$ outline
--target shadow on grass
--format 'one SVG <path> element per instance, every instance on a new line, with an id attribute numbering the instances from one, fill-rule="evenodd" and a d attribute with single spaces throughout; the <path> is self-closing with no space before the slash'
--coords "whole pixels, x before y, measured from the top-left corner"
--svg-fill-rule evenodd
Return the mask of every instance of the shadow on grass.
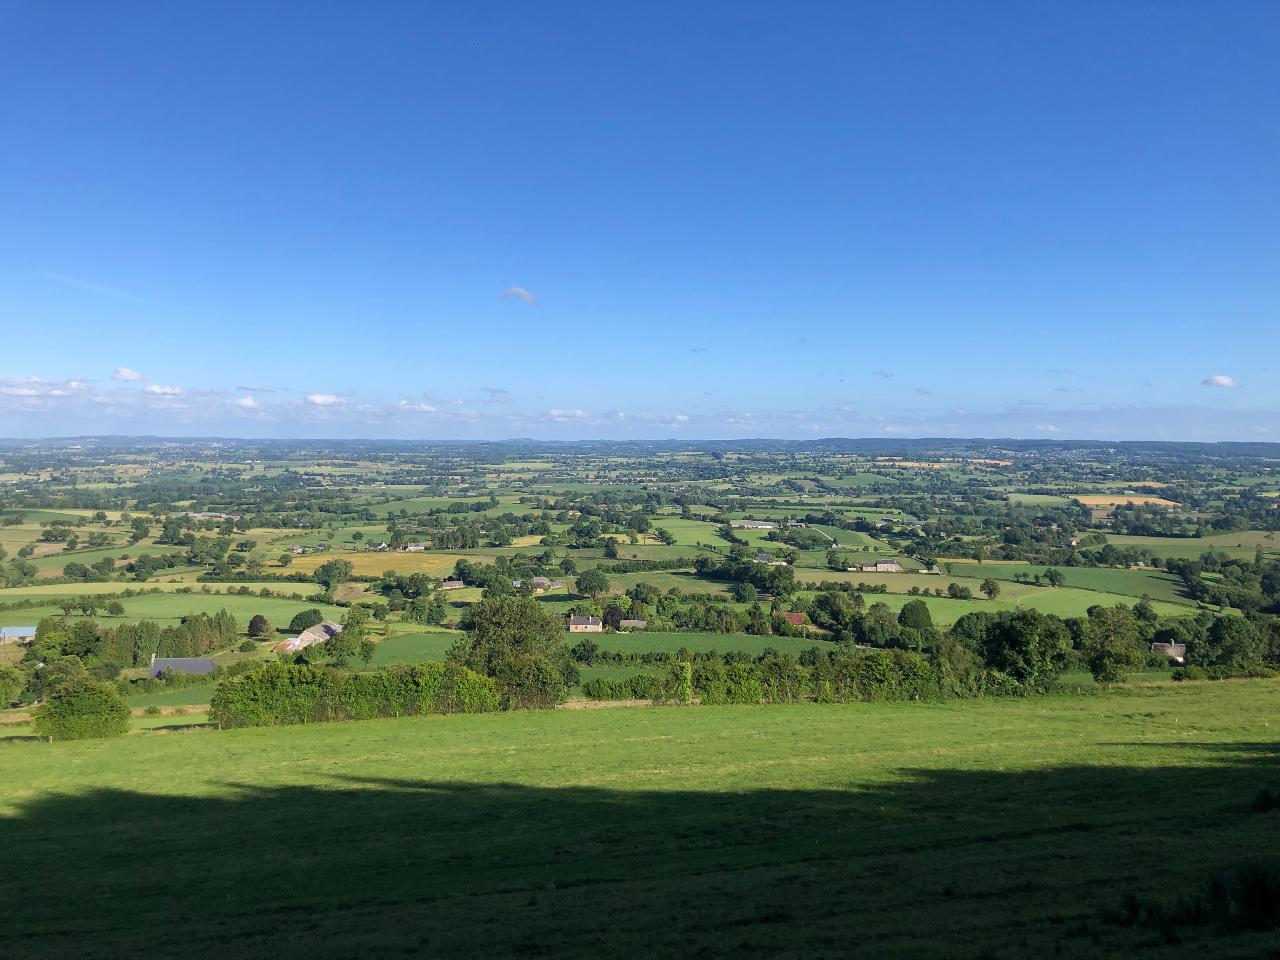
<path id="1" fill-rule="evenodd" d="M 897 780 L 861 790 L 754 790 L 702 793 L 338 777 L 322 785 L 262 787 L 232 783 L 216 797 L 165 796 L 114 789 L 31 798 L 0 824 L 0 957 L 166 956 L 199 957 L 550 956 L 759 956 L 940 958 L 1274 956 L 1275 931 L 1229 931 L 1201 924 L 1171 935 L 1107 920 L 1124 896 L 1179 898 L 1216 871 L 1254 858 L 1280 856 L 1280 812 L 1258 813 L 1249 808 L 1260 787 L 1276 786 L 1280 744 L 1199 745 L 1213 761 L 1174 767 L 1090 766 L 1010 773 L 986 770 L 905 770 Z"/>

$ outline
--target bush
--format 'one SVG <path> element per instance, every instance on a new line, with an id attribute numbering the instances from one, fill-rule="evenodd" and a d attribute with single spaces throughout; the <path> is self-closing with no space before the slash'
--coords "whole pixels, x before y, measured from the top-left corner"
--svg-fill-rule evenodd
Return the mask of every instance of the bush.
<path id="1" fill-rule="evenodd" d="M 130 713 L 127 704 L 114 685 L 86 678 L 77 678 L 63 683 L 50 694 L 36 715 L 34 726 L 38 735 L 58 740 L 70 740 L 114 737 L 127 732 Z"/>
<path id="2" fill-rule="evenodd" d="M 238 648 L 239 652 L 244 653 L 249 653 L 254 652 L 257 648 L 257 644 L 252 640 L 245 640 Z"/>
<path id="3" fill-rule="evenodd" d="M 480 713 L 499 709 L 500 699 L 496 682 L 461 666 L 430 662 L 414 665 L 397 665 L 369 673 L 351 673 L 304 664 L 267 663 L 219 682 L 211 699 L 210 720 L 224 727 L 266 726 L 446 713 Z"/>
<path id="4" fill-rule="evenodd" d="M 636 699 L 653 700 L 659 695 L 661 685 L 657 676 L 645 673 L 639 673 L 628 677 L 612 679 L 595 678 L 583 684 L 583 693 L 589 700 L 621 700 Z"/>

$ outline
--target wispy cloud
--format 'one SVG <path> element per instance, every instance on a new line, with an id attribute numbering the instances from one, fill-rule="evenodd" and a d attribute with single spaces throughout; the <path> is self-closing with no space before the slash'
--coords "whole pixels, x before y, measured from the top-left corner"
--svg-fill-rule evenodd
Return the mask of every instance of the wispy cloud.
<path id="1" fill-rule="evenodd" d="M 921 387 L 915 387 L 914 390 L 915 393 L 922 396 L 930 396 L 932 391 L 927 388 Z"/>
<path id="2" fill-rule="evenodd" d="M 875 376 L 883 378 L 892 378 L 895 374 L 882 369 L 878 369 L 872 372 Z"/>
<path id="3" fill-rule="evenodd" d="M 481 387 L 480 391 L 487 396 L 486 403 L 495 404 L 511 404 L 511 395 L 509 391 L 501 388 L 485 387 Z"/>
<path id="4" fill-rule="evenodd" d="M 434 405 L 424 402 L 415 402 L 407 400 L 400 400 L 398 406 L 400 409 L 408 412 L 423 413 L 435 413 L 437 409 Z"/>
<path id="5" fill-rule="evenodd" d="M 170 385 L 153 384 L 144 388 L 144 393 L 161 396 L 177 396 L 182 395 L 183 391 L 180 386 Z"/>
<path id="6" fill-rule="evenodd" d="M 128 382 L 138 382 L 145 379 L 144 375 L 137 371 L 126 367 L 117 367 L 112 376 L 113 380 Z"/>
<path id="7" fill-rule="evenodd" d="M 65 397 L 74 396 L 82 392 L 85 387 L 84 382 L 78 379 L 60 380 L 46 380 L 35 376 L 25 378 L 9 378 L 0 380 L 0 395 L 15 397 Z"/>
<path id="8" fill-rule="evenodd" d="M 536 303 L 537 299 L 534 294 L 525 288 L 521 287 L 509 287 L 500 293 L 500 299 L 506 300 L 514 297 L 522 301 L 527 305 L 532 305 Z"/>
<path id="9" fill-rule="evenodd" d="M 241 391 L 257 393 L 274 393 L 276 388 L 270 387 L 247 385 L 237 385 L 236 389 Z"/>
<path id="10" fill-rule="evenodd" d="M 1200 382 L 1205 386 L 1218 388 L 1233 389 L 1239 388 L 1240 385 L 1230 376 L 1220 374 L 1216 374 L 1205 378 Z"/>
<path id="11" fill-rule="evenodd" d="M 139 298 L 132 294 L 112 287 L 76 277 L 50 271 L 44 271 L 39 274 L 43 279 L 63 286 L 122 300 L 137 301 Z"/>
<path id="12" fill-rule="evenodd" d="M 320 407 L 332 407 L 344 405 L 345 399 L 335 394 L 316 393 L 306 395 L 306 402 L 310 405 Z"/>
<path id="13" fill-rule="evenodd" d="M 235 406 L 245 409 L 256 409 L 259 405 L 257 400 L 252 396 L 244 396 L 233 401 Z"/>

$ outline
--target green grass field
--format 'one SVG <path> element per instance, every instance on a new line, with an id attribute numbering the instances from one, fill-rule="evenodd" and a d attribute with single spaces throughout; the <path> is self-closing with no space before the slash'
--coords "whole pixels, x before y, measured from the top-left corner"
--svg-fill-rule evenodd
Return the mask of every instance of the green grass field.
<path id="1" fill-rule="evenodd" d="M 777 636 L 758 636 L 746 634 L 730 634 L 691 632 L 638 631 L 627 633 L 607 633 L 592 635 L 602 650 L 637 653 L 660 651 L 673 652 L 683 647 L 695 652 L 717 651 L 722 653 L 736 650 L 758 656 L 766 648 L 797 654 L 816 645 L 830 645 L 828 641 L 815 638 L 796 638 Z"/>
<path id="2" fill-rule="evenodd" d="M 1280 534 L 1260 531 L 1244 531 L 1201 538 L 1150 537 L 1108 534 L 1108 542 L 1116 546 L 1139 546 L 1149 548 L 1156 555 L 1166 559 L 1172 557 L 1193 559 L 1209 552 L 1222 552 L 1234 558 L 1252 560 L 1259 545 L 1269 554 L 1280 553 Z"/>
<path id="3" fill-rule="evenodd" d="M 443 660 L 449 645 L 463 634 L 457 631 L 435 630 L 428 628 L 417 628 L 418 632 L 398 633 L 381 640 L 377 645 L 371 667 L 378 667 L 401 663 L 415 664 L 430 660 Z"/>
<path id="4" fill-rule="evenodd" d="M 372 956 L 755 956 L 917 958 L 1273 957 L 1276 934 L 1180 926 L 1173 937 L 1108 920 L 1127 894 L 1173 903 L 1202 889 L 1212 873 L 1280 853 L 1280 811 L 1252 812 L 1259 788 L 1277 783 L 1280 682 L 1255 681 L 1140 688 L 1099 695 L 925 704 L 593 710 L 422 718 L 302 727 L 178 733 L 174 718 L 146 718 L 152 728 L 111 742 L 0 742 L 0 955 L 9 958 Z"/>
<path id="5" fill-rule="evenodd" d="M 119 622 L 151 619 L 163 624 L 175 624 L 181 617 L 200 612 L 212 614 L 224 608 L 235 616 L 243 628 L 254 614 L 262 613 L 275 627 L 284 628 L 297 612 L 314 607 L 330 618 L 340 621 L 344 612 L 341 607 L 272 597 L 266 598 L 249 595 L 202 593 L 198 591 L 189 594 L 169 593 L 151 594 L 122 599 L 126 614 L 123 618 L 97 617 L 106 626 Z M 62 616 L 52 599 L 48 606 L 16 610 L 0 611 L 0 625 L 35 624 L 43 616 Z M 298 584 L 304 595 L 312 589 L 306 584 Z M 220 590 L 226 585 L 215 585 Z"/>

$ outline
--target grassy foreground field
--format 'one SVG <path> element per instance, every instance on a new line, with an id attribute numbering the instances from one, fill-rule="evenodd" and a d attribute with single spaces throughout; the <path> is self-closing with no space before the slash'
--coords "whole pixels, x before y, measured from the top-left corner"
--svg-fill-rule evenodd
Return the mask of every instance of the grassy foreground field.
<path id="1" fill-rule="evenodd" d="M 0 744 L 0 957 L 163 956 L 631 956 L 752 955 L 826 957 L 1262 957 L 1275 948 L 1274 933 L 1181 927 L 1175 939 L 1104 919 L 1127 892 L 1172 903 L 1199 890 L 1212 871 L 1280 853 L 1280 811 L 1253 812 L 1249 805 L 1262 786 L 1280 787 L 1280 683 L 1258 681 L 1134 689 L 1106 695 L 924 704 L 557 711 L 183 734 L 138 732 L 114 742 Z"/>

